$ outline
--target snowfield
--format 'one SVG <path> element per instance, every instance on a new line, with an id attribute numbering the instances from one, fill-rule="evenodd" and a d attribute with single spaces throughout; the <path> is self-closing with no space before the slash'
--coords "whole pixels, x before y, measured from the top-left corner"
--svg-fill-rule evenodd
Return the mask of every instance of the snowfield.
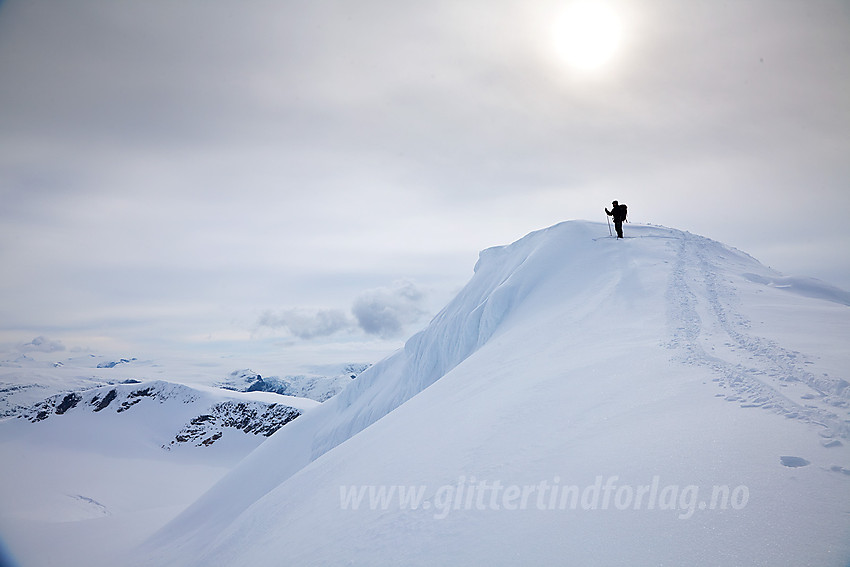
<path id="1" fill-rule="evenodd" d="M 65 564 L 215 566 L 366 565 L 848 565 L 850 559 L 850 295 L 815 279 L 785 277 L 741 252 L 714 241 L 674 229 L 626 224 L 624 241 L 608 238 L 606 224 L 571 220 L 531 234 L 512 244 L 483 251 L 467 286 L 404 348 L 363 372 L 340 393 L 283 426 L 237 464 L 204 460 L 195 471 L 167 463 L 126 480 L 155 491 L 155 475 L 178 474 L 168 485 L 182 505 L 112 526 L 115 536 L 96 557 L 64 555 Z M 24 562 L 37 554 L 15 540 L 28 530 L 53 546 L 74 535 L 94 533 L 99 518 L 118 505 L 93 496 L 102 479 L 58 502 L 39 502 L 43 510 L 64 508 L 74 529 L 53 533 L 43 523 L 3 523 L 6 543 Z M 0 423 L 2 461 L 26 447 L 28 431 L 66 416 L 57 416 L 41 423 L 16 420 L 14 436 Z M 42 452 L 36 471 L 51 458 L 76 459 L 71 441 L 67 447 Z M 18 490 L 18 499 L 40 499 L 38 473 Z M 142 544 L 120 530 L 134 526 L 157 532 Z M 100 460 L 133 459 L 110 443 Z M 107 483 L 117 503 L 138 511 L 114 483 Z M 109 464 L 97 460 L 89 465 L 100 472 Z"/>

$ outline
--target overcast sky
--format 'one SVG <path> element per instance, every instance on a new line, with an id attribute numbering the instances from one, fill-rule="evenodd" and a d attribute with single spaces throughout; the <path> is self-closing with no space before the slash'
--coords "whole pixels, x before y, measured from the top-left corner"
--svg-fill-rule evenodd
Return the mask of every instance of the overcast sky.
<path id="1" fill-rule="evenodd" d="M 615 198 L 629 205 L 630 220 L 688 230 L 737 247 L 787 275 L 813 276 L 850 289 L 850 3 L 845 0 L 612 0 L 606 3 L 620 29 L 609 60 L 589 69 L 564 58 L 562 22 L 570 0 L 298 0 L 5 0 L 0 8 L 0 342 L 27 350 L 52 347 L 136 352 L 206 352 L 226 356 L 263 352 L 278 356 L 284 365 L 311 359 L 370 360 L 403 343 L 469 279 L 479 251 L 569 218 L 606 222 L 602 208 Z"/>

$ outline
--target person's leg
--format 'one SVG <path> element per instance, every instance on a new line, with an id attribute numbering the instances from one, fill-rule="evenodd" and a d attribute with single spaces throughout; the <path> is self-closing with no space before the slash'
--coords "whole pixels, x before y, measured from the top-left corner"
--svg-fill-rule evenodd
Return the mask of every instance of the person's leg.
<path id="1" fill-rule="evenodd" d="M 618 237 L 619 238 L 623 238 L 622 223 L 623 222 L 615 222 L 615 226 Z"/>

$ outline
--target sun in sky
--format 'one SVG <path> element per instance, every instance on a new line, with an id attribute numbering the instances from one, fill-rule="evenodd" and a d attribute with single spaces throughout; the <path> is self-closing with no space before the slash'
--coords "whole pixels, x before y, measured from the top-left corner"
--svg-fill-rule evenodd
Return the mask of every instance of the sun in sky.
<path id="1" fill-rule="evenodd" d="M 614 58 L 621 45 L 623 29 L 621 20 L 618 14 L 610 5 L 595 1 L 577 1 L 567 7 L 555 22 L 553 28 L 553 37 L 556 49 L 560 57 L 572 67 L 583 70 L 596 70 Z"/>

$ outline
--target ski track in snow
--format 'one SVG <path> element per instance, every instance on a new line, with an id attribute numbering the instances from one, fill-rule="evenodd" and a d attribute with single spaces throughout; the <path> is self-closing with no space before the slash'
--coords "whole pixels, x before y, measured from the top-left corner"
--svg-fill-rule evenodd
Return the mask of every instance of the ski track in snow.
<path id="1" fill-rule="evenodd" d="M 81 514 L 85 514 L 91 518 L 95 518 L 112 515 L 111 513 L 105 505 L 93 498 L 78 494 L 68 494 L 67 497 L 78 506 Z"/>
<path id="2" fill-rule="evenodd" d="M 668 323 L 672 337 L 666 345 L 681 352 L 676 358 L 684 364 L 702 366 L 711 371 L 717 384 L 730 392 L 722 395 L 727 401 L 740 403 L 742 408 L 760 408 L 773 411 L 790 419 L 796 419 L 823 427 L 824 446 L 836 445 L 835 436 L 850 438 L 850 424 L 846 388 L 842 388 L 843 381 L 826 376 L 819 378 L 804 367 L 809 362 L 801 353 L 784 348 L 775 341 L 749 333 L 750 323 L 735 307 L 739 299 L 732 284 L 718 274 L 718 268 L 709 261 L 705 252 L 705 245 L 715 245 L 706 239 L 684 233 L 668 283 Z M 790 388 L 806 403 L 798 403 L 781 390 Z M 706 352 L 704 344 L 709 345 L 712 353 Z"/>

